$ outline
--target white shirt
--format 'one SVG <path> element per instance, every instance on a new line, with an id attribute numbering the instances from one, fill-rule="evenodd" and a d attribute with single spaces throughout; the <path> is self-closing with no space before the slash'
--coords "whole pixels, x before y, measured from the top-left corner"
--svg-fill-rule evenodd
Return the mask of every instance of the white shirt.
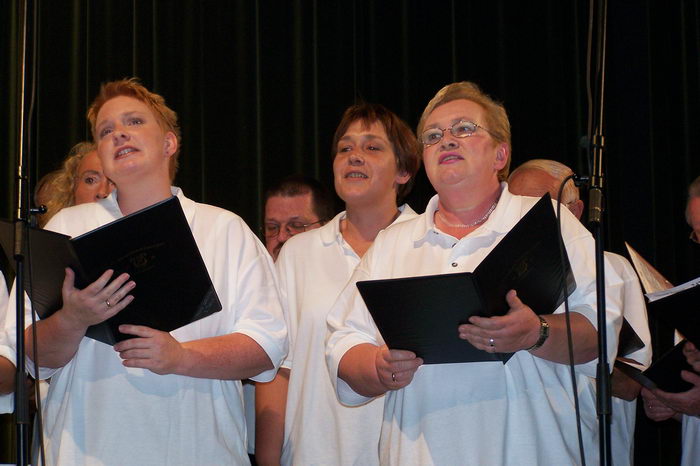
<path id="1" fill-rule="evenodd" d="M 606 267 L 606 279 L 611 267 L 623 280 L 624 286 L 620 288 L 606 286 L 606 304 L 615 300 L 619 300 L 623 315 L 645 346 L 638 350 L 624 357 L 639 362 L 633 365 L 641 370 L 647 369 L 651 363 L 652 355 L 651 335 L 649 330 L 647 313 L 644 298 L 637 275 L 629 261 L 622 256 L 605 251 Z M 637 401 L 629 401 L 612 396 L 611 435 L 611 454 L 617 466 L 633 465 L 634 437 Z M 595 379 L 590 380 L 595 384 Z M 609 363 L 614 364 L 614 360 Z"/>
<path id="2" fill-rule="evenodd" d="M 697 466 L 700 459 L 700 417 L 696 416 L 684 415 L 682 417 L 682 453 L 681 466 Z"/>
<path id="3" fill-rule="evenodd" d="M 387 465 L 455 465 L 507 465 L 578 464 L 579 458 L 570 372 L 568 366 L 535 357 L 526 351 L 519 351 L 505 365 L 500 362 L 428 365 L 420 367 L 408 387 L 387 393 L 380 443 L 380 463 Z M 459 240 L 438 230 L 433 220 L 438 203 L 437 195 L 430 201 L 425 214 L 380 233 L 358 267 L 328 316 L 330 335 L 327 347 L 327 362 L 339 397 L 344 403 L 355 404 L 367 401 L 337 377 L 339 361 L 349 349 L 361 343 L 381 345 L 383 340 L 355 287 L 357 280 L 376 279 L 472 271 L 538 199 L 511 195 L 503 182 L 501 199 L 487 222 L 467 236 Z M 562 214 L 562 230 L 567 251 L 578 286 L 569 298 L 570 310 L 582 314 L 596 327 L 595 302 L 594 249 L 592 235 L 564 208 Z M 583 435 L 588 464 L 595 464 L 597 453 L 597 421 L 590 386 L 579 384 Z M 608 308 L 608 358 L 614 358 L 620 322 L 620 309 Z M 580 375 L 594 376 L 597 360 L 575 367 Z M 556 312 L 563 312 L 563 304 Z"/>
<path id="4" fill-rule="evenodd" d="M 4 276 L 0 271 L 0 324 L 4 323 L 9 299 Z M 2 395 L 0 395 L 0 414 L 9 413 L 14 412 L 14 398 L 13 393 Z M 0 356 L 10 351 L 10 350 L 5 332 L 4 326 L 0 328 Z M 13 357 L 10 361 L 15 361 Z"/>
<path id="5" fill-rule="evenodd" d="M 44 407 L 44 424 L 48 464 L 164 465 L 223 464 L 248 464 L 241 382 L 171 375 L 158 375 L 145 369 L 124 367 L 117 352 L 110 346 L 88 338 L 83 338 L 73 359 L 61 369 L 40 368 L 41 378 L 51 377 L 50 391 Z M 271 381 L 287 350 L 286 329 L 277 291 L 272 262 L 264 247 L 238 216 L 225 210 L 191 201 L 175 187 L 172 193 L 178 197 L 224 310 L 170 332 L 179 342 L 238 332 L 249 336 L 263 348 L 276 368 L 253 377 L 259 381 Z M 51 219 L 47 228 L 73 236 L 86 232 L 121 217 L 114 191 L 107 200 L 64 209 Z"/>
<path id="6" fill-rule="evenodd" d="M 361 406 L 349 407 L 338 403 L 325 360 L 326 319 L 328 312 L 361 259 L 341 235 L 340 222 L 346 216 L 345 211 L 320 228 L 294 236 L 285 244 L 276 263 L 283 306 L 288 320 L 290 340 L 290 353 L 283 366 L 291 369 L 288 389 L 285 422 L 285 436 L 282 457 L 282 465 L 355 465 L 370 466 L 378 463 L 378 445 L 384 401 L 381 397 Z M 393 225 L 414 218 L 417 214 L 405 204 Z"/>

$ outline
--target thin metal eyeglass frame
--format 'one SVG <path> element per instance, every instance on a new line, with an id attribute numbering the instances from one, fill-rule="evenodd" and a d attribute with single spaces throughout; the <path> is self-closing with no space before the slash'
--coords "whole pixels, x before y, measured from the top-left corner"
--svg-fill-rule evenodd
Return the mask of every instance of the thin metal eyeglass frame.
<path id="1" fill-rule="evenodd" d="M 453 130 L 454 126 L 463 123 L 469 123 L 474 125 L 477 129 L 479 128 L 485 131 L 493 137 L 496 136 L 484 127 L 472 121 L 466 120 L 460 120 L 447 128 L 441 128 L 437 127 L 426 130 L 421 134 L 421 143 L 426 146 L 431 146 L 440 142 L 444 137 L 445 131 L 449 130 L 452 135 L 457 138 L 464 138 L 472 136 L 476 132 L 476 128 L 473 132 L 466 134 L 462 135 L 458 135 L 454 134 Z M 441 135 L 440 139 L 432 143 L 425 143 L 423 137 L 427 131 L 431 130 L 433 129 L 438 129 L 441 131 Z"/>

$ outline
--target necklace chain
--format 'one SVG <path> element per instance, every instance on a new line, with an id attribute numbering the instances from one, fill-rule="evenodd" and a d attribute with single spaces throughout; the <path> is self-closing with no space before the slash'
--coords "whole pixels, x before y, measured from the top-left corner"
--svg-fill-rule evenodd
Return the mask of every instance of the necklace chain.
<path id="1" fill-rule="evenodd" d="M 470 228 L 480 224 L 486 221 L 490 215 L 495 209 L 498 202 L 498 198 L 489 208 L 484 215 L 475 221 L 468 224 L 453 224 L 447 221 L 444 215 L 437 209 L 437 214 L 441 221 L 448 226 L 454 228 Z"/>

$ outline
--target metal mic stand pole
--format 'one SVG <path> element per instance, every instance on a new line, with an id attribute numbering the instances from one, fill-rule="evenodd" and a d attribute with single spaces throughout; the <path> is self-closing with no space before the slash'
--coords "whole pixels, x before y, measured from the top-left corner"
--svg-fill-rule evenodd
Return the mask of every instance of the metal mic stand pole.
<path id="1" fill-rule="evenodd" d="M 589 193 L 589 222 L 595 241 L 597 304 L 597 317 L 599 357 L 596 376 L 597 382 L 597 408 L 599 428 L 600 465 L 612 465 L 610 426 L 611 418 L 611 397 L 610 368 L 607 356 L 606 310 L 605 293 L 604 260 L 602 235 L 603 189 L 604 180 L 603 169 L 604 138 L 602 133 L 603 121 L 605 71 L 605 56 L 607 13 L 607 0 L 600 0 L 597 6 L 597 64 L 596 89 L 598 99 L 593 103 L 597 105 L 597 119 L 590 147 L 593 159 L 593 171 Z"/>
<path id="2" fill-rule="evenodd" d="M 24 263 L 24 243 L 28 226 L 29 212 L 28 167 L 25 148 L 27 144 L 25 126 L 28 122 L 25 113 L 25 105 L 26 97 L 25 93 L 27 52 L 28 0 L 22 0 L 20 6 L 20 40 L 21 60 L 20 64 L 19 137 L 17 164 L 17 207 L 15 219 L 15 237 L 13 254 L 16 265 L 15 291 L 16 295 L 16 362 L 15 399 L 16 434 L 16 464 L 24 466 L 29 464 L 29 429 L 30 423 L 28 405 L 28 396 L 26 382 L 24 324 L 25 320 Z"/>

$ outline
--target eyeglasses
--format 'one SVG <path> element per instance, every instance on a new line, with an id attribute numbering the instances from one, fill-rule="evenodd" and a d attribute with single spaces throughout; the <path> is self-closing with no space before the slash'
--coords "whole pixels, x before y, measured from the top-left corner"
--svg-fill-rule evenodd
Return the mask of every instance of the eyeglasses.
<path id="1" fill-rule="evenodd" d="M 310 223 L 294 222 L 286 223 L 284 227 L 286 232 L 289 236 L 293 236 L 300 233 L 304 232 L 309 227 L 313 225 L 322 223 L 322 220 Z M 262 226 L 262 232 L 265 238 L 274 238 L 278 236 L 281 230 L 281 224 L 269 223 Z"/>
<path id="2" fill-rule="evenodd" d="M 692 230 L 690 234 L 689 239 L 695 243 L 700 244 L 700 238 L 699 238 L 697 233 L 696 230 Z"/>
<path id="3" fill-rule="evenodd" d="M 460 120 L 448 128 L 431 128 L 424 131 L 421 136 L 421 142 L 427 146 L 433 145 L 439 142 L 443 139 L 445 130 L 449 130 L 454 137 L 463 138 L 471 136 L 480 128 L 493 136 L 491 132 L 485 128 L 471 121 Z"/>

